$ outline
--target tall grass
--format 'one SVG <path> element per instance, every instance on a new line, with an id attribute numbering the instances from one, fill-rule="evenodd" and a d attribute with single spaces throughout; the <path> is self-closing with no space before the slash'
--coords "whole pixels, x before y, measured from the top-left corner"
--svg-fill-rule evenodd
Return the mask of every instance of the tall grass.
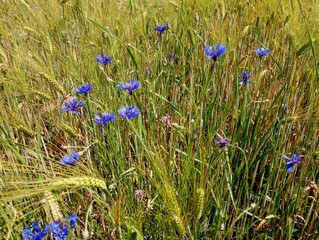
<path id="1" fill-rule="evenodd" d="M 1 139 L 0 236 L 4 239 L 22 239 L 22 230 L 36 220 L 41 226 L 64 218 L 70 211 L 79 215 L 76 230 L 69 234 L 76 239 L 232 239 L 316 239 L 318 235 L 318 166 L 319 160 L 318 143 L 318 77 L 319 1 L 222 1 L 141 1 L 101 1 L 97 0 L 51 1 L 1 1 L 0 58 L 0 119 Z M 124 105 L 138 106 L 142 112 L 138 118 L 129 120 L 119 118 L 103 127 L 95 124 L 94 115 L 117 110 Z M 86 96 L 76 95 L 87 106 L 74 115 L 61 111 L 64 99 L 76 96 L 75 89 L 84 83 L 91 83 L 94 89 Z M 214 67 L 205 55 L 204 46 L 225 43 L 228 52 L 219 58 Z M 289 155 L 299 151 L 304 157 L 291 173 L 286 172 L 284 154 Z M 121 90 L 117 84 L 135 78 L 143 85 L 131 95 Z M 73 166 L 60 165 L 60 158 L 73 150 L 81 153 L 80 161 Z M 113 63 L 106 66 L 99 65 L 94 58 L 103 51 L 113 56 Z M 252 87 L 240 85 L 239 80 L 242 71 L 252 72 Z M 228 147 L 222 151 L 215 142 L 218 133 L 231 141 Z M 260 47 L 271 48 L 269 56 L 260 58 L 253 51 Z M 153 28 L 157 25 L 167 24 L 170 28 L 160 35 Z M 146 72 L 147 66 L 152 69 L 151 75 Z M 167 113 L 170 119 L 162 120 Z"/>

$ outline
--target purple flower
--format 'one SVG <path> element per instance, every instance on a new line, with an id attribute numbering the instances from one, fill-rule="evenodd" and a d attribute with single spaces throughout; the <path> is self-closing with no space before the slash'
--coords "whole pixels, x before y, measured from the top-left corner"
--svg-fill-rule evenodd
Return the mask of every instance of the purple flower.
<path id="1" fill-rule="evenodd" d="M 140 110 L 136 107 L 130 106 L 125 106 L 123 107 L 118 110 L 118 114 L 123 118 L 127 118 L 130 119 L 135 118 L 140 114 Z"/>
<path id="2" fill-rule="evenodd" d="M 250 82 L 251 73 L 247 73 L 246 71 L 243 71 L 241 76 L 238 77 L 241 79 L 240 82 L 241 85 L 246 84 L 248 87 L 251 86 L 251 80 Z"/>
<path id="3" fill-rule="evenodd" d="M 167 113 L 166 115 L 161 118 L 161 120 L 164 124 L 171 125 L 171 116 Z"/>
<path id="4" fill-rule="evenodd" d="M 96 60 L 98 62 L 104 65 L 107 65 L 112 63 L 112 56 L 111 54 L 107 55 L 106 52 L 102 52 L 102 55 L 100 54 L 97 55 Z"/>
<path id="5" fill-rule="evenodd" d="M 69 100 L 65 100 L 64 103 L 64 104 L 61 108 L 62 110 L 66 112 L 66 111 L 70 111 L 72 114 L 76 114 L 77 113 L 77 109 L 84 106 L 84 103 L 82 101 L 80 102 L 79 103 L 77 98 L 70 98 Z"/>
<path id="6" fill-rule="evenodd" d="M 44 229 L 41 231 L 37 222 L 38 221 L 34 221 L 33 224 L 33 232 L 31 231 L 29 227 L 24 228 L 23 233 L 23 239 L 26 240 L 42 240 L 45 236 L 49 229 L 49 225 L 46 225 Z"/>
<path id="7" fill-rule="evenodd" d="M 86 85 L 81 85 L 76 89 L 76 93 L 81 94 L 87 95 L 92 89 L 94 87 L 89 83 Z"/>
<path id="8" fill-rule="evenodd" d="M 174 60 L 174 56 L 171 52 L 169 55 L 169 62 L 172 62 Z"/>
<path id="9" fill-rule="evenodd" d="M 121 89 L 129 91 L 131 93 L 136 90 L 140 88 L 140 86 L 141 86 L 137 80 L 133 79 L 132 80 L 128 80 L 128 83 L 127 84 L 123 82 L 121 82 L 120 81 L 119 86 Z"/>
<path id="10" fill-rule="evenodd" d="M 270 53 L 270 49 L 258 48 L 260 49 L 256 49 L 254 50 L 256 54 L 260 56 L 260 57 L 264 57 Z"/>
<path id="11" fill-rule="evenodd" d="M 161 26 L 156 25 L 154 28 L 154 30 L 158 31 L 161 35 L 164 31 L 168 29 L 169 28 L 165 25 L 161 25 Z"/>
<path id="12" fill-rule="evenodd" d="M 80 156 L 81 155 L 77 152 L 73 152 L 69 155 L 64 155 L 60 161 L 61 164 L 64 165 L 74 165 L 78 160 L 79 162 Z"/>
<path id="13" fill-rule="evenodd" d="M 99 125 L 106 125 L 108 122 L 116 120 L 116 116 L 111 112 L 109 114 L 105 112 L 103 112 L 101 116 L 100 118 L 100 116 L 96 114 L 95 117 L 95 122 Z"/>
<path id="14" fill-rule="evenodd" d="M 150 66 L 146 67 L 146 73 L 151 76 L 152 75 L 152 71 L 150 67 L 148 67 Z"/>
<path id="15" fill-rule="evenodd" d="M 289 157 L 285 155 L 283 155 L 284 158 L 288 160 L 288 162 L 286 164 L 286 168 L 288 173 L 292 172 L 293 169 L 295 164 L 299 164 L 301 161 L 303 156 L 300 155 L 300 153 L 296 153 L 294 154 L 290 157 Z"/>
<path id="16" fill-rule="evenodd" d="M 56 221 L 51 224 L 50 225 L 50 229 L 53 235 L 53 237 L 59 240 L 63 240 L 68 237 L 68 226 L 65 224 L 60 223 L 62 222 Z"/>
<path id="17" fill-rule="evenodd" d="M 283 110 L 284 108 L 284 112 L 287 113 L 288 113 L 288 110 L 289 108 L 287 104 L 285 104 Z"/>
<path id="18" fill-rule="evenodd" d="M 212 47 L 213 46 L 208 45 L 204 48 L 206 55 L 207 53 L 207 58 L 209 59 L 213 59 L 215 61 L 222 55 L 226 53 L 226 49 L 225 45 L 221 44 L 217 44 L 215 45 L 216 49 L 217 50 L 213 50 Z"/>
<path id="19" fill-rule="evenodd" d="M 228 146 L 230 142 L 225 137 L 224 139 L 221 135 L 217 134 L 217 135 L 219 139 L 214 141 L 216 142 L 215 143 L 223 150 Z"/>
<path id="20" fill-rule="evenodd" d="M 76 224 L 75 226 L 78 216 L 77 215 L 73 213 L 69 213 L 69 219 L 71 228 L 74 229 L 76 228 Z"/>

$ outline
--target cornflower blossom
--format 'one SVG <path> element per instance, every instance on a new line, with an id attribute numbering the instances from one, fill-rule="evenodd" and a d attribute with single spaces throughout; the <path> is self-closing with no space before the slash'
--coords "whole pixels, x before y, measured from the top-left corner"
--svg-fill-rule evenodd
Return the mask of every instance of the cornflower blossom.
<path id="1" fill-rule="evenodd" d="M 48 231 L 50 227 L 49 225 L 46 225 L 44 229 L 41 231 L 37 222 L 38 221 L 34 221 L 33 224 L 33 231 L 28 227 L 24 228 L 23 233 L 23 239 L 26 240 L 42 240 L 44 238 Z"/>
<path id="2" fill-rule="evenodd" d="M 131 93 L 136 90 L 140 88 L 141 86 L 137 80 L 135 79 L 131 79 L 133 80 L 128 80 L 128 83 L 127 84 L 123 82 L 121 82 L 120 81 L 119 86 L 122 90 L 126 90 L 130 92 Z"/>
<path id="3" fill-rule="evenodd" d="M 219 139 L 217 140 L 215 140 L 215 143 L 222 149 L 220 150 L 224 150 L 229 144 L 230 143 L 229 140 L 228 140 L 220 135 L 218 133 L 217 135 Z"/>
<path id="4" fill-rule="evenodd" d="M 69 213 L 69 215 L 70 227 L 73 229 L 77 228 L 76 227 L 76 223 L 78 216 L 77 215 L 73 213 Z"/>
<path id="5" fill-rule="evenodd" d="M 114 113 L 110 112 L 110 113 L 103 112 L 101 116 L 100 117 L 97 113 L 95 116 L 95 120 L 96 124 L 101 125 L 106 125 L 108 122 L 116 120 L 116 115 L 115 117 Z"/>
<path id="6" fill-rule="evenodd" d="M 76 93 L 85 95 L 85 96 L 92 90 L 93 86 L 89 83 L 86 85 L 81 85 L 76 89 Z"/>
<path id="7" fill-rule="evenodd" d="M 270 49 L 258 48 L 260 49 L 256 49 L 254 50 L 256 54 L 260 56 L 260 57 L 264 57 L 268 55 L 270 53 Z"/>
<path id="8" fill-rule="evenodd" d="M 68 227 L 66 223 L 62 224 L 61 222 L 57 221 L 54 222 L 50 224 L 50 229 L 53 235 L 53 237 L 57 239 L 58 240 L 63 240 L 68 237 Z"/>
<path id="9" fill-rule="evenodd" d="M 125 106 L 121 107 L 118 111 L 118 113 L 122 118 L 126 118 L 130 119 L 135 118 L 140 114 L 140 112 L 139 108 L 131 106 Z"/>
<path id="10" fill-rule="evenodd" d="M 73 152 L 69 155 L 64 155 L 60 161 L 61 164 L 64 165 L 73 165 L 77 162 L 78 162 L 80 158 L 80 154 L 77 152 Z"/>
<path id="11" fill-rule="evenodd" d="M 207 54 L 207 58 L 210 59 L 214 59 L 212 60 L 217 61 L 218 57 L 219 57 L 224 54 L 226 53 L 226 46 L 222 44 L 216 44 L 215 46 L 215 50 L 212 49 L 212 46 L 208 45 L 204 48 L 205 53 Z"/>
<path id="12" fill-rule="evenodd" d="M 286 164 L 286 168 L 288 173 L 292 172 L 293 169 L 295 164 L 299 164 L 301 162 L 303 155 L 302 157 L 300 153 L 295 153 L 290 157 L 289 157 L 283 154 L 283 157 L 287 160 L 289 161 Z"/>
<path id="13" fill-rule="evenodd" d="M 69 100 L 65 100 L 64 103 L 65 104 L 61 107 L 62 111 L 66 111 L 65 112 L 69 111 L 73 114 L 76 114 L 78 109 L 78 108 L 83 107 L 84 107 L 84 103 L 82 101 L 80 102 L 79 103 L 77 98 L 70 98 Z"/>
<path id="14" fill-rule="evenodd" d="M 158 31 L 161 35 L 166 29 L 167 31 L 168 27 L 165 25 L 157 25 L 154 27 L 154 30 Z"/>
<path id="15" fill-rule="evenodd" d="M 96 61 L 104 65 L 107 65 L 112 63 L 112 59 L 113 59 L 111 54 L 107 54 L 106 52 L 102 52 L 102 54 L 98 54 L 96 58 Z"/>
<path id="16" fill-rule="evenodd" d="M 251 86 L 251 80 L 250 82 L 251 73 L 247 73 L 246 71 L 243 71 L 241 76 L 238 77 L 241 79 L 240 82 L 241 85 L 246 84 L 248 87 Z"/>

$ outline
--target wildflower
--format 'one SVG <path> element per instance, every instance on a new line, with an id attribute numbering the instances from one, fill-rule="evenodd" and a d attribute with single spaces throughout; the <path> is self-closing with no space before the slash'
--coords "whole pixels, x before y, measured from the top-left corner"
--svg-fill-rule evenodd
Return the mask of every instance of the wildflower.
<path id="1" fill-rule="evenodd" d="M 130 106 L 125 106 L 121 108 L 118 111 L 119 115 L 123 118 L 127 118 L 130 119 L 135 118 L 140 114 L 140 110 L 136 107 Z"/>
<path id="2" fill-rule="evenodd" d="M 269 54 L 270 53 L 270 49 L 258 48 L 260 49 L 256 49 L 254 50 L 256 54 L 260 56 L 261 57 L 263 57 Z"/>
<path id="3" fill-rule="evenodd" d="M 120 81 L 119 86 L 121 89 L 129 91 L 131 93 L 136 90 L 140 88 L 140 86 L 141 86 L 137 80 L 133 79 L 132 80 L 128 80 L 128 83 L 127 84 L 123 82 L 121 82 Z"/>
<path id="4" fill-rule="evenodd" d="M 73 213 L 69 213 L 70 228 L 71 227 L 73 229 L 77 228 L 76 227 L 75 225 L 78 217 L 77 215 Z"/>
<path id="5" fill-rule="evenodd" d="M 60 161 L 61 164 L 64 165 L 74 165 L 78 160 L 79 162 L 80 156 L 81 155 L 77 152 L 73 152 L 69 155 L 64 155 Z"/>
<path id="6" fill-rule="evenodd" d="M 68 237 L 68 226 L 65 224 L 60 223 L 62 222 L 56 221 L 51 224 L 50 225 L 50 229 L 53 235 L 53 237 L 59 240 L 63 240 Z"/>
<path id="7" fill-rule="evenodd" d="M 287 104 L 285 104 L 283 109 L 285 113 L 288 113 L 288 110 L 289 108 Z"/>
<path id="8" fill-rule="evenodd" d="M 171 116 L 167 113 L 166 115 L 161 118 L 161 121 L 166 124 L 171 125 Z"/>
<path id="9" fill-rule="evenodd" d="M 164 31 L 168 29 L 169 28 L 165 25 L 161 25 L 161 26 L 156 25 L 154 28 L 154 30 L 158 31 L 161 35 Z"/>
<path id="10" fill-rule="evenodd" d="M 62 110 L 66 112 L 66 111 L 70 111 L 72 114 L 76 114 L 77 113 L 77 109 L 84 106 L 84 103 L 82 101 L 80 102 L 79 103 L 77 98 L 70 98 L 69 100 L 65 100 L 64 103 L 64 104 L 61 108 Z"/>
<path id="11" fill-rule="evenodd" d="M 171 62 L 172 63 L 174 59 L 174 56 L 171 52 L 169 55 L 169 62 Z"/>
<path id="12" fill-rule="evenodd" d="M 33 232 L 31 231 L 29 227 L 24 228 L 23 233 L 23 239 L 26 240 L 42 240 L 45 236 L 49 229 L 49 225 L 46 225 L 44 229 L 41 231 L 37 222 L 38 221 L 34 221 L 33 224 Z"/>
<path id="13" fill-rule="evenodd" d="M 208 45 L 204 48 L 205 52 L 207 55 L 208 59 L 213 59 L 215 61 L 222 55 L 226 53 L 226 46 L 222 44 L 217 44 L 215 45 L 216 49 L 217 50 L 212 50 L 212 47 L 209 45 Z"/>
<path id="14" fill-rule="evenodd" d="M 223 150 L 228 146 L 230 142 L 225 137 L 224 139 L 221 135 L 217 134 L 217 135 L 219 139 L 214 141 L 216 142 L 215 143 Z"/>
<path id="15" fill-rule="evenodd" d="M 284 158 L 288 160 L 288 162 L 286 164 L 286 168 L 288 173 L 292 172 L 293 169 L 295 164 L 299 164 L 301 161 L 303 156 L 300 155 L 300 153 L 296 153 L 294 154 L 290 157 L 289 157 L 285 155 L 283 155 Z"/>
<path id="16" fill-rule="evenodd" d="M 97 55 L 96 60 L 98 62 L 104 65 L 107 65 L 112 63 L 112 55 L 110 54 L 107 55 L 106 52 L 102 52 L 102 55 L 100 54 Z"/>
<path id="17" fill-rule="evenodd" d="M 251 86 L 251 80 L 250 82 L 251 73 L 247 73 L 246 71 L 243 71 L 241 76 L 238 77 L 241 79 L 240 84 L 243 85 L 243 84 L 247 84 L 248 87 Z"/>
<path id="18" fill-rule="evenodd" d="M 151 76 L 152 75 L 152 71 L 150 67 L 148 67 L 150 66 L 146 67 L 146 73 Z"/>
<path id="19" fill-rule="evenodd" d="M 81 85 L 76 89 L 76 93 L 80 94 L 84 94 L 85 96 L 92 90 L 93 86 L 89 83 L 86 85 Z"/>
<path id="20" fill-rule="evenodd" d="M 134 197 L 138 200 L 139 200 L 145 197 L 146 195 L 145 190 L 137 189 L 134 191 Z"/>
<path id="21" fill-rule="evenodd" d="M 101 116 L 100 118 L 100 116 L 96 114 L 95 116 L 95 120 L 98 125 L 106 125 L 108 122 L 116 120 L 116 116 L 111 112 L 108 114 L 105 112 L 103 112 Z"/>

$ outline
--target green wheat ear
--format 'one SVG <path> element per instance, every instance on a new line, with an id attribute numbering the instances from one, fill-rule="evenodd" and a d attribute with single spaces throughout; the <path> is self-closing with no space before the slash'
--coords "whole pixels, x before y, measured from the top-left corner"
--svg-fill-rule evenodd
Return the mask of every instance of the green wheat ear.
<path id="1" fill-rule="evenodd" d="M 47 74 L 43 72 L 41 72 L 39 73 L 41 77 L 42 77 L 51 85 L 58 91 L 64 95 L 65 95 L 65 91 L 61 85 L 59 85 L 57 81 L 53 78 Z"/>
<path id="2" fill-rule="evenodd" d="M 38 195 L 43 194 L 49 190 L 53 191 L 54 190 L 71 189 L 88 188 L 95 187 L 107 190 L 105 182 L 103 180 L 93 177 L 83 176 L 78 177 L 60 178 L 55 179 L 43 180 L 29 182 L 27 181 L 17 181 L 9 182 L 5 185 L 4 189 L 0 194 L 1 198 L 0 199 L 0 203 L 3 203 L 16 200 L 22 199 L 26 197 L 30 197 Z"/>
<path id="3" fill-rule="evenodd" d="M 17 126 L 18 131 L 22 132 L 27 135 L 27 136 L 32 137 L 34 136 L 34 132 L 28 128 L 20 124 Z"/>
<path id="4" fill-rule="evenodd" d="M 186 232 L 183 221 L 181 217 L 181 212 L 176 196 L 172 187 L 167 183 L 168 184 L 165 184 L 166 197 L 166 201 L 169 212 L 177 227 L 180 236 L 185 236 L 186 234 Z"/>
<path id="5" fill-rule="evenodd" d="M 43 99 L 47 100 L 51 100 L 51 97 L 47 94 L 40 91 L 34 90 L 32 90 L 32 94 L 35 95 L 36 95 Z"/>
<path id="6" fill-rule="evenodd" d="M 52 219 L 55 221 L 62 221 L 63 217 L 63 215 L 60 208 L 57 200 L 53 193 L 49 191 L 47 191 L 43 194 L 45 195 L 45 200 L 49 207 L 51 215 L 52 215 Z"/>
<path id="7" fill-rule="evenodd" d="M 199 220 L 202 216 L 204 205 L 205 192 L 204 191 L 202 188 L 198 188 L 197 191 L 198 196 L 197 197 L 197 205 L 196 209 L 197 215 L 197 220 Z"/>
<path id="8" fill-rule="evenodd" d="M 72 137 L 78 136 L 77 135 L 77 133 L 70 125 L 63 123 L 60 125 L 59 124 L 60 129 L 64 131 L 70 135 Z"/>

